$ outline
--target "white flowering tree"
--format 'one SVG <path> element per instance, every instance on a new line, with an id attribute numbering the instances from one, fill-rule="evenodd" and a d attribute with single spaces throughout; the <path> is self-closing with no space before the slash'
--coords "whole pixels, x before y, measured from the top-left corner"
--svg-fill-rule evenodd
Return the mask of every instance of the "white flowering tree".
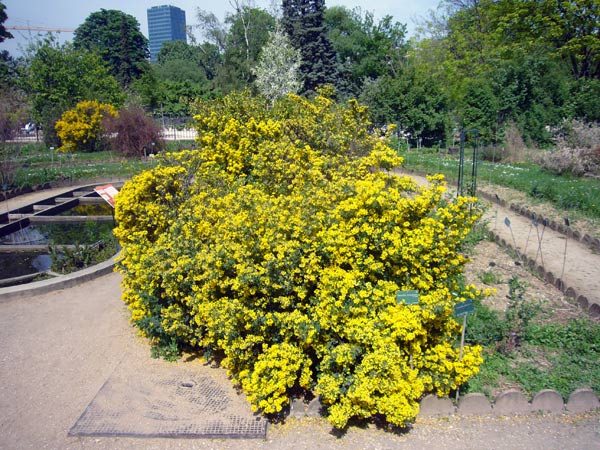
<path id="1" fill-rule="evenodd" d="M 301 86 L 301 82 L 299 78 L 299 69 L 301 62 L 300 52 L 293 47 L 288 38 L 279 27 L 275 31 L 270 33 L 270 37 L 268 42 L 263 48 L 253 71 L 256 77 L 255 83 L 260 93 L 272 104 L 277 99 L 289 93 L 297 93 Z"/>

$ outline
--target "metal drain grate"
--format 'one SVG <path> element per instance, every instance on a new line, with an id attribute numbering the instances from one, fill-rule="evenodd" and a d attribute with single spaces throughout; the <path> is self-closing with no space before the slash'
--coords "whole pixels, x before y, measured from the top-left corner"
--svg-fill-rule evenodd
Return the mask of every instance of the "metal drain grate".
<path id="1" fill-rule="evenodd" d="M 134 385 L 130 378 L 121 377 L 116 372 L 106 382 L 68 433 L 72 436 L 144 437 L 229 438 L 266 438 L 266 422 L 262 417 L 252 414 L 248 404 L 236 395 L 232 388 L 223 387 L 209 376 L 196 376 L 188 374 L 174 373 L 142 379 L 138 376 Z"/>

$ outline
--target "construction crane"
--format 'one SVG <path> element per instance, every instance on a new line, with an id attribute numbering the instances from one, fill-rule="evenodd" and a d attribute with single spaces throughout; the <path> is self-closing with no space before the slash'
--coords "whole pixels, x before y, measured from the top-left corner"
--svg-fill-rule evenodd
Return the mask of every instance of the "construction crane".
<path id="1" fill-rule="evenodd" d="M 52 28 L 33 26 L 5 26 L 5 30 L 10 30 L 31 31 L 54 32 L 60 33 L 63 32 L 71 33 L 75 31 L 74 29 L 62 28 Z"/>

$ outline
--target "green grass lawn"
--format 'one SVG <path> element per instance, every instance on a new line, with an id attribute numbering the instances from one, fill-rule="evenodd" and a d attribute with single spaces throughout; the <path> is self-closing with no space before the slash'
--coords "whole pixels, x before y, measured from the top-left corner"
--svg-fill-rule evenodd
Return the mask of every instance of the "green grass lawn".
<path id="1" fill-rule="evenodd" d="M 469 317 L 467 328 L 470 343 L 484 345 L 484 362 L 478 374 L 469 380 L 468 385 L 462 392 L 482 392 L 491 397 L 499 390 L 518 386 L 531 398 L 539 391 L 545 389 L 554 389 L 566 400 L 574 390 L 582 388 L 591 388 L 600 393 L 600 324 L 587 317 L 570 320 L 566 323 L 551 323 L 541 324 L 533 320 L 520 329 L 514 329 L 517 322 L 502 317 L 479 303 L 474 314 Z"/>
<path id="2" fill-rule="evenodd" d="M 512 164 L 495 163 L 479 160 L 477 166 L 477 183 L 485 182 L 508 187 L 525 193 L 532 198 L 550 202 L 558 209 L 569 212 L 574 211 L 588 218 L 595 219 L 600 218 L 600 180 L 592 178 L 577 178 L 566 175 L 558 176 L 542 170 L 539 166 L 531 162 Z M 430 174 L 437 173 L 442 173 L 450 180 L 456 180 L 458 176 L 459 159 L 457 155 L 450 155 L 439 153 L 435 150 L 401 151 L 398 153 L 405 159 L 404 166 L 408 169 Z M 464 175 L 465 182 L 470 181 L 472 170 L 472 150 L 465 152 Z"/>
<path id="3" fill-rule="evenodd" d="M 134 175 L 153 165 L 153 161 L 147 161 L 140 158 L 124 158 L 111 151 L 65 154 L 36 143 L 37 144 L 8 144 L 13 147 L 6 147 L 8 162 L 4 165 L 10 167 L 11 173 L 8 179 L 7 187 L 24 187 L 59 181 L 73 181 L 104 177 L 109 178 L 129 178 Z"/>

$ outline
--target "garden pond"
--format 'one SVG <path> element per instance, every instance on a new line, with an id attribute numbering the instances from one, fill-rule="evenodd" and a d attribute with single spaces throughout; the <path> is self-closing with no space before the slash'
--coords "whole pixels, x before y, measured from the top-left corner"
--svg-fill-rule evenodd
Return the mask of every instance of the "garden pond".
<path id="1" fill-rule="evenodd" d="M 95 253 L 114 255 L 117 245 L 113 232 L 115 226 L 113 208 L 91 189 L 85 192 L 73 191 L 0 215 L 0 287 L 25 283 L 57 275 L 53 272 L 68 272 L 98 262 Z"/>

